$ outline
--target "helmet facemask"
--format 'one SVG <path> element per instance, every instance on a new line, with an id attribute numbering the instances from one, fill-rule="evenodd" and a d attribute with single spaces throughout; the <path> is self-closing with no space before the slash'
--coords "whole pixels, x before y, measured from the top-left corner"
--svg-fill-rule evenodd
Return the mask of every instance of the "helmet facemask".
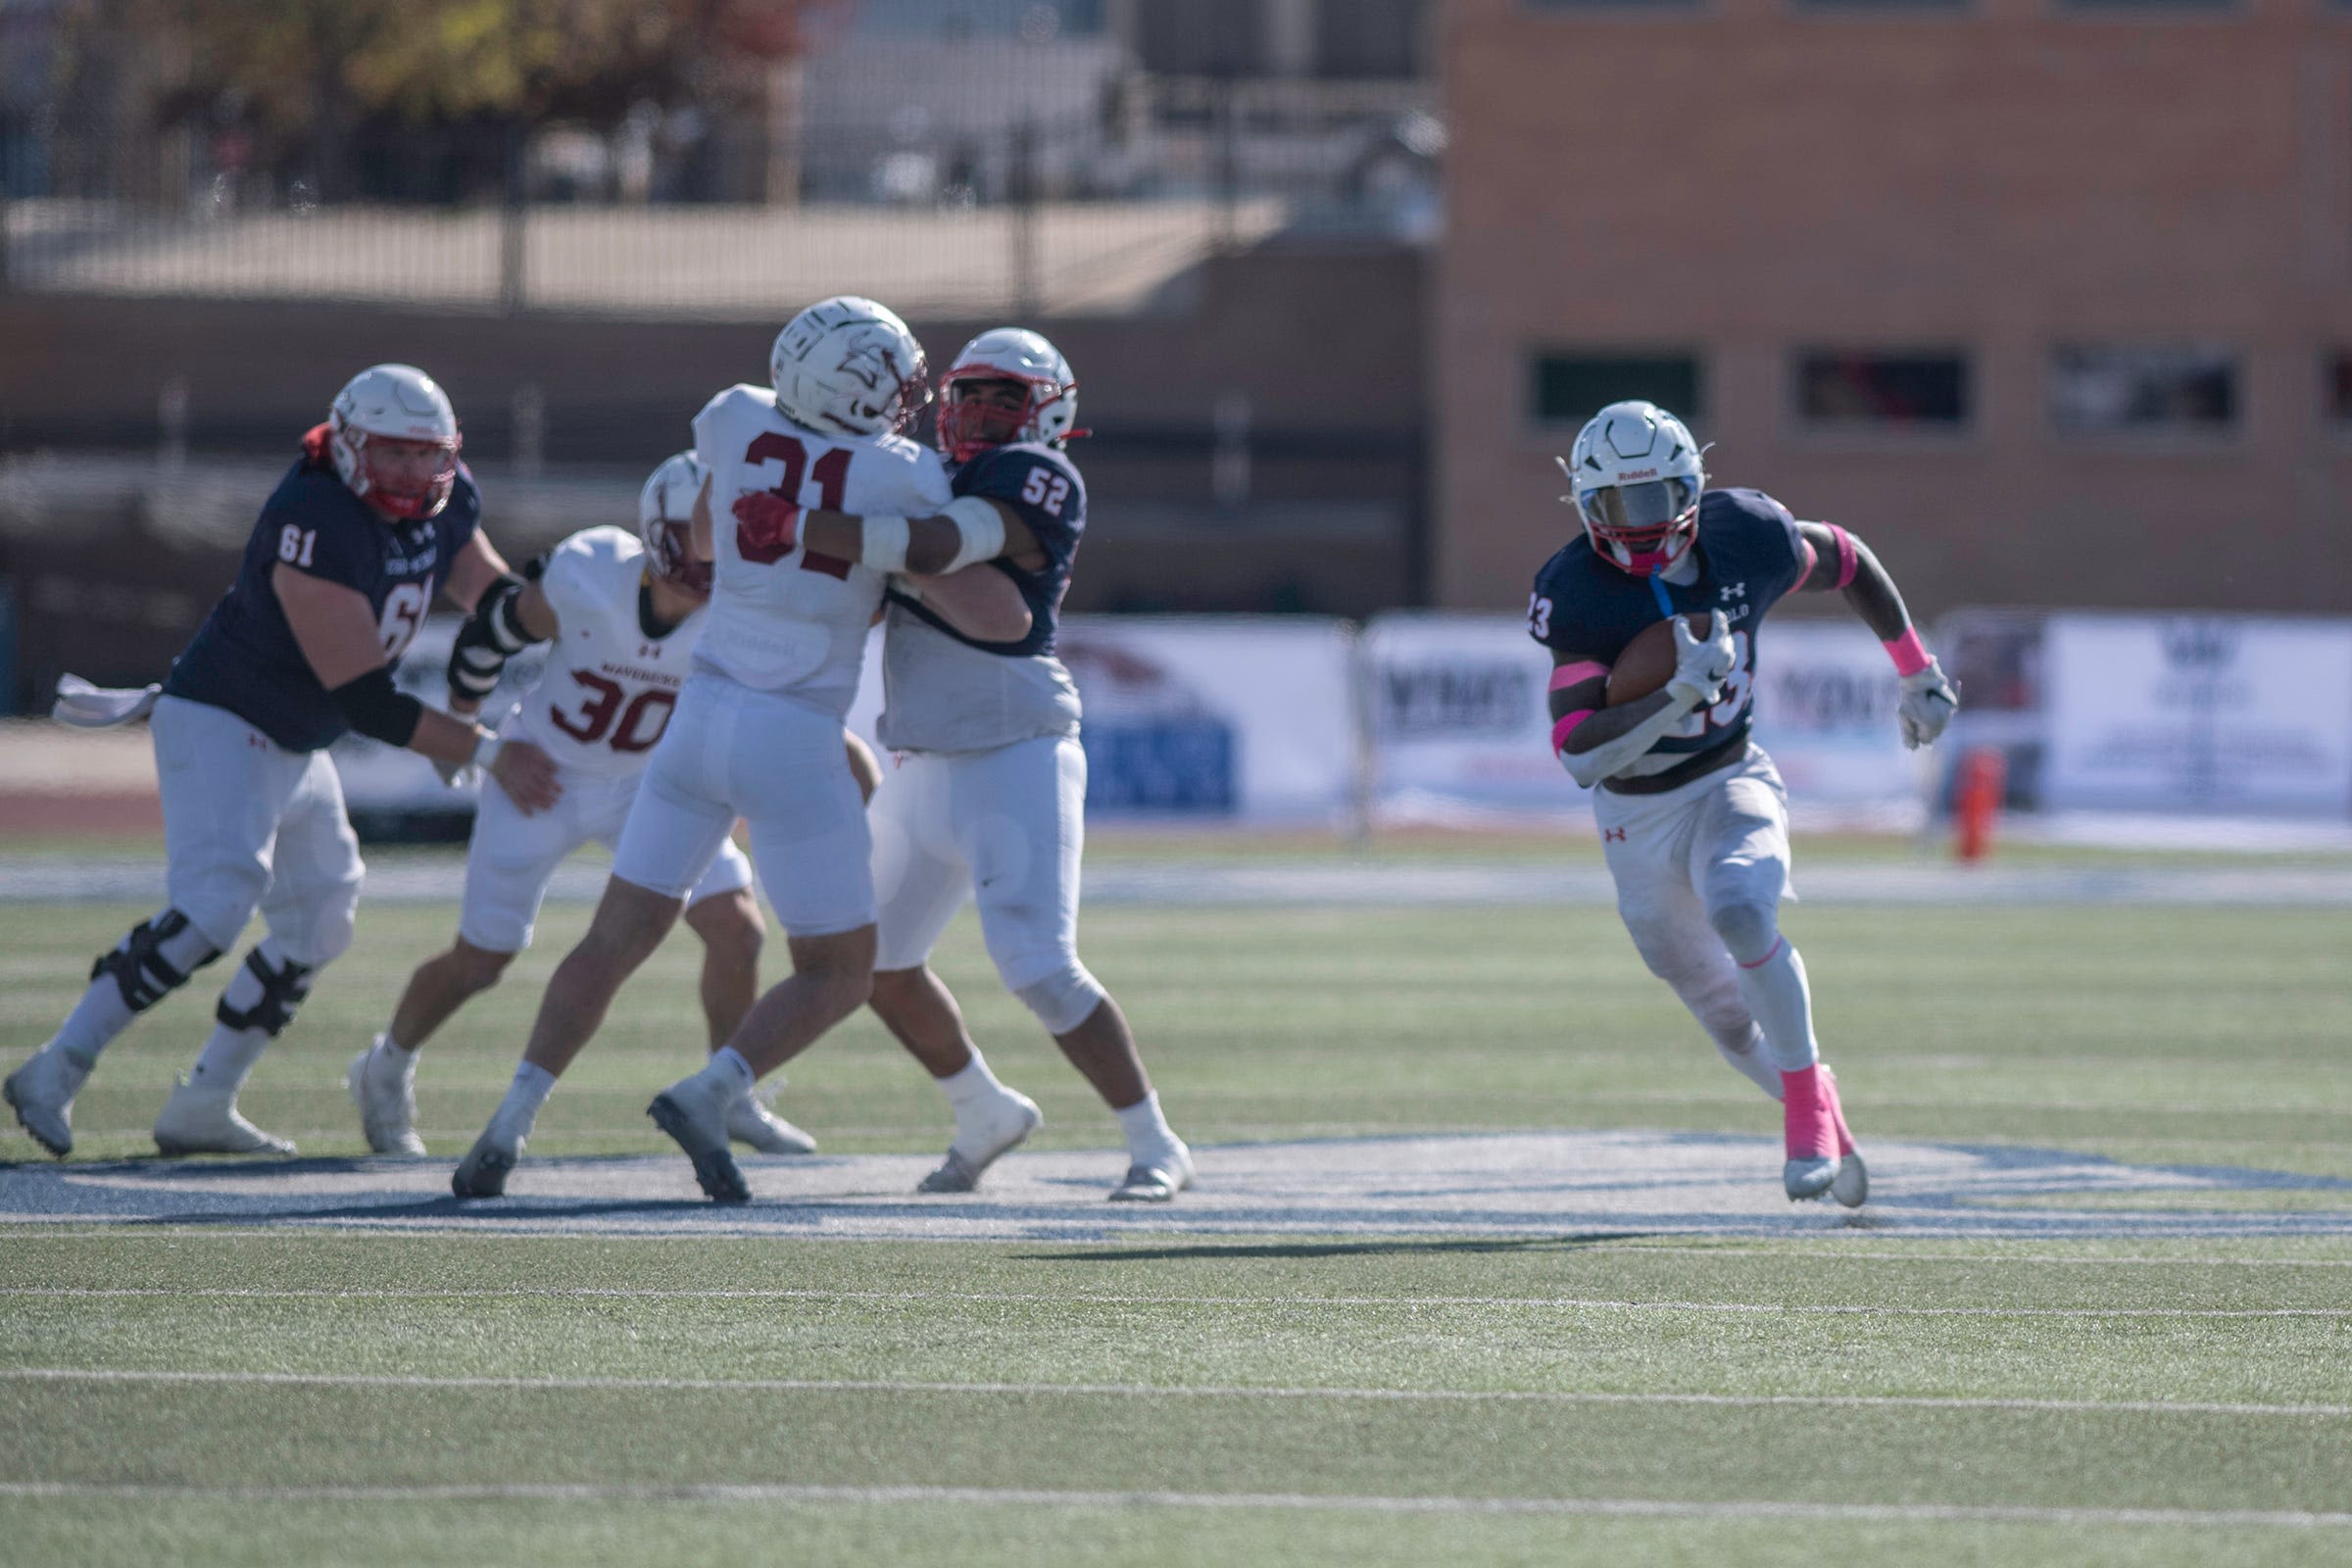
<path id="1" fill-rule="evenodd" d="M 981 365 L 953 368 L 942 380 L 936 431 L 938 449 L 953 462 L 965 463 L 991 447 L 1042 441 L 1041 415 L 1065 390 L 1057 384 Z"/>
<path id="2" fill-rule="evenodd" d="M 712 589 L 712 564 L 696 558 L 693 547 L 693 511 L 708 479 L 705 468 L 692 450 L 673 455 L 654 471 L 640 491 L 637 531 L 647 553 L 647 567 L 655 577 L 678 591 L 698 600 L 707 600 Z"/>
<path id="3" fill-rule="evenodd" d="M 699 601 L 708 600 L 712 588 L 712 563 L 695 559 L 692 547 L 692 525 L 690 521 L 664 518 L 643 531 L 648 547 L 649 566 L 654 576 L 677 591 Z"/>
<path id="4" fill-rule="evenodd" d="M 1692 480 L 1677 476 L 1627 484 L 1598 487 L 1578 492 L 1573 501 L 1595 551 L 1631 574 L 1648 576 L 1668 569 L 1688 552 L 1696 537 L 1700 490 Z"/>
<path id="5" fill-rule="evenodd" d="M 444 441 L 419 441 L 377 435 L 347 425 L 339 414 L 330 419 L 329 444 L 340 476 L 353 494 L 380 512 L 405 521 L 436 516 L 448 504 L 458 471 L 460 439 L 454 436 Z M 419 480 L 420 464 L 399 461 L 429 449 L 438 459 Z"/>

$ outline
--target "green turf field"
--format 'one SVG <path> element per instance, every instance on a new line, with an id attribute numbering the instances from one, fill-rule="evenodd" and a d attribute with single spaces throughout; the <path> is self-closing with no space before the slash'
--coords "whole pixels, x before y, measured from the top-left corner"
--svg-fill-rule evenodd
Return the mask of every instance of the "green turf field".
<path id="1" fill-rule="evenodd" d="M 2208 1196 L 2133 1190 L 2068 1204 L 2117 1219 L 2112 1237 L 1941 1238 L 1789 1208 L 1786 1234 L 1117 1235 L 1095 1241 L 929 1242 L 132 1224 L 11 1226 L 0 1247 L 0 1556 L 29 1563 L 890 1562 L 2332 1563 L 2352 1546 L 2352 1050 L 2344 1023 L 2352 912 L 2049 906 L 1967 910 L 1791 906 L 1787 922 L 1814 976 L 1820 1031 L 1865 1148 L 1875 1138 L 2074 1151 L 2136 1164 L 2299 1173 Z M 1414 1130 L 1629 1129 L 1769 1135 L 1778 1115 L 1713 1054 L 1601 908 L 1102 909 L 1086 918 L 1088 961 L 1128 1006 L 1176 1125 L 1200 1147 Z M 361 1151 L 340 1069 L 386 1014 L 409 966 L 445 939 L 452 911 L 379 906 L 245 1094 L 247 1113 L 320 1156 Z M 634 987 L 543 1116 L 529 1155 L 666 1151 L 641 1106 L 700 1053 L 691 937 L 680 935 Z M 837 1152 L 936 1152 L 949 1127 L 936 1094 L 863 1019 L 795 1065 L 781 1106 Z M 541 983 L 585 911 L 551 907 L 533 953 L 431 1047 L 418 1084 L 423 1136 L 454 1161 L 503 1090 Z M 967 921 L 941 957 L 999 1071 L 1044 1104 L 1039 1150 L 1101 1150 L 1102 1185 L 1118 1174 L 1113 1124 L 992 979 Z M 14 1066 L 78 994 L 90 956 L 146 908 L 0 906 L 0 1062 Z M 81 1155 L 128 1156 L 209 1023 L 209 990 L 169 1003 L 112 1051 L 75 1108 Z M 2201 1238 L 2130 1227 L 2194 1213 Z M 12 1129 L 0 1157 L 38 1156 Z"/>

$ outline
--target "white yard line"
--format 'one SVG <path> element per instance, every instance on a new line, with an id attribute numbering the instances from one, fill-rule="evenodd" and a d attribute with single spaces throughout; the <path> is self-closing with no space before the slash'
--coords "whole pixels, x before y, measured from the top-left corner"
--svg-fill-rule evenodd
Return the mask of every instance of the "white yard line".
<path id="1" fill-rule="evenodd" d="M 1830 1522 L 2006 1523 L 2073 1526 L 2321 1529 L 2352 1527 L 2352 1513 L 2290 1510 L 2107 1508 L 1976 1504 L 1818 1503 L 1775 1500 L 1693 1501 L 1639 1498 L 1575 1498 L 1042 1490 L 942 1487 L 759 1484 L 480 1484 L 398 1487 L 218 1486 L 0 1481 L 0 1497 L 56 1498 L 218 1499 L 260 1502 L 560 1501 L 923 1504 L 1111 1509 L 1147 1508 L 1477 1515 L 1563 1515 L 1674 1518 L 1786 1519 Z"/>
<path id="2" fill-rule="evenodd" d="M 1478 1402 L 1614 1405 L 1782 1406 L 2005 1411 L 2034 1413 L 2242 1416 L 2352 1419 L 2352 1404 L 2319 1404 L 1829 1395 L 1812 1396 L 1433 1389 L 1429 1390 L 1225 1385 L 1172 1386 L 1117 1384 L 864 1379 L 708 1379 L 603 1376 L 541 1377 L 399 1374 L 322 1374 L 256 1371 L 0 1367 L 0 1381 L 268 1386 L 438 1390 L 507 1390 L 539 1392 L 844 1393 L 1180 1399 L 1217 1398 L 1396 1402 Z"/>
<path id="3" fill-rule="evenodd" d="M 1013 1303 L 1092 1305 L 1262 1307 L 1280 1310 L 1302 1308 L 1448 1307 L 1697 1313 L 1842 1315 L 1876 1317 L 2251 1319 L 2352 1317 L 2352 1307 L 2199 1308 L 1936 1306 L 1904 1307 L 1868 1304 L 1641 1301 L 1607 1298 L 1460 1296 L 1290 1296 L 1122 1294 L 1040 1292 L 885 1291 L 813 1288 L 446 1287 L 442 1288 L 0 1287 L 0 1298 L 112 1298 L 352 1299 L 596 1298 Z"/>

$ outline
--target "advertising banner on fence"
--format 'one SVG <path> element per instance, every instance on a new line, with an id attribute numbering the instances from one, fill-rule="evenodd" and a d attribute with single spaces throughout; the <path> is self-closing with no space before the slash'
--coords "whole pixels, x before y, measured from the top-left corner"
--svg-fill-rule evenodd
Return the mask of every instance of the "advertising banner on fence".
<path id="1" fill-rule="evenodd" d="M 1118 817 L 1337 826 L 1355 808 L 1357 742 L 1352 707 L 1353 635 L 1346 622 L 1318 617 L 1075 617 L 1064 621 L 1058 651 L 1079 688 L 1085 715 L 1081 734 L 1089 761 L 1088 815 L 1096 820 Z M 876 630 L 851 725 L 870 743 L 881 707 L 880 636 Z"/>
<path id="2" fill-rule="evenodd" d="M 2041 796 L 2049 808 L 2344 817 L 2352 812 L 2352 622 L 2224 615 L 2060 615 L 2049 618 L 2045 646 L 2048 756 Z"/>
<path id="3" fill-rule="evenodd" d="M 1375 809 L 1381 820 L 1470 823 L 1502 816 L 1538 816 L 1581 811 L 1587 799 L 1551 756 L 1546 692 L 1549 658 L 1527 637 L 1523 618 L 1511 614 L 1400 613 L 1374 617 L 1362 636 L 1362 655 L 1373 757 Z M 1755 734 L 1775 758 L 1795 801 L 1809 815 L 1824 808 L 1848 819 L 1902 826 L 1923 811 L 1918 766 L 1900 743 L 1895 721 L 1897 680 L 1883 647 L 1858 623 L 1776 621 L 1762 639 Z"/>
<path id="4" fill-rule="evenodd" d="M 1546 696 L 1549 657 L 1528 637 L 1523 615 L 1406 612 L 1374 616 L 1360 637 L 1366 715 L 1372 752 L 1374 810 L 1381 822 L 1474 823 L 1480 819 L 1582 812 L 1586 797 L 1551 756 Z"/>

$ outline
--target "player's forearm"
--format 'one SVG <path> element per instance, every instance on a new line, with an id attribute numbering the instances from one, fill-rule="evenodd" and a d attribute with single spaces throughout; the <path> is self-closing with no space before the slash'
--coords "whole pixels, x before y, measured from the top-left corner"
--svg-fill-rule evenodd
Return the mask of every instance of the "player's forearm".
<path id="1" fill-rule="evenodd" d="M 1562 764 L 1579 784 L 1589 789 L 1619 773 L 1643 755 L 1686 718 L 1697 703 L 1662 690 L 1635 702 L 1592 712 L 1563 739 L 1556 751 Z"/>
<path id="2" fill-rule="evenodd" d="M 1848 534 L 1855 557 L 1853 579 L 1841 590 L 1845 602 L 1883 643 L 1896 641 L 1912 628 L 1907 609 L 1892 578 L 1864 541 Z"/>
<path id="3" fill-rule="evenodd" d="M 966 568 L 944 577 L 908 578 L 907 585 L 928 609 L 965 637 L 985 643 L 1012 643 L 1026 637 L 1034 624 L 1033 614 L 1011 578 L 985 564 Z"/>
<path id="4" fill-rule="evenodd" d="M 406 744 L 407 748 L 432 760 L 460 765 L 479 760 L 477 755 L 493 734 L 480 725 L 436 710 L 420 706 L 414 730 Z"/>
<path id="5" fill-rule="evenodd" d="M 803 514 L 800 538 L 809 551 L 857 561 L 874 569 L 919 575 L 944 575 L 1008 552 L 1006 519 L 997 506 L 984 498 L 968 497 L 956 500 L 940 515 L 912 517 L 850 514 L 820 509 Z"/>

